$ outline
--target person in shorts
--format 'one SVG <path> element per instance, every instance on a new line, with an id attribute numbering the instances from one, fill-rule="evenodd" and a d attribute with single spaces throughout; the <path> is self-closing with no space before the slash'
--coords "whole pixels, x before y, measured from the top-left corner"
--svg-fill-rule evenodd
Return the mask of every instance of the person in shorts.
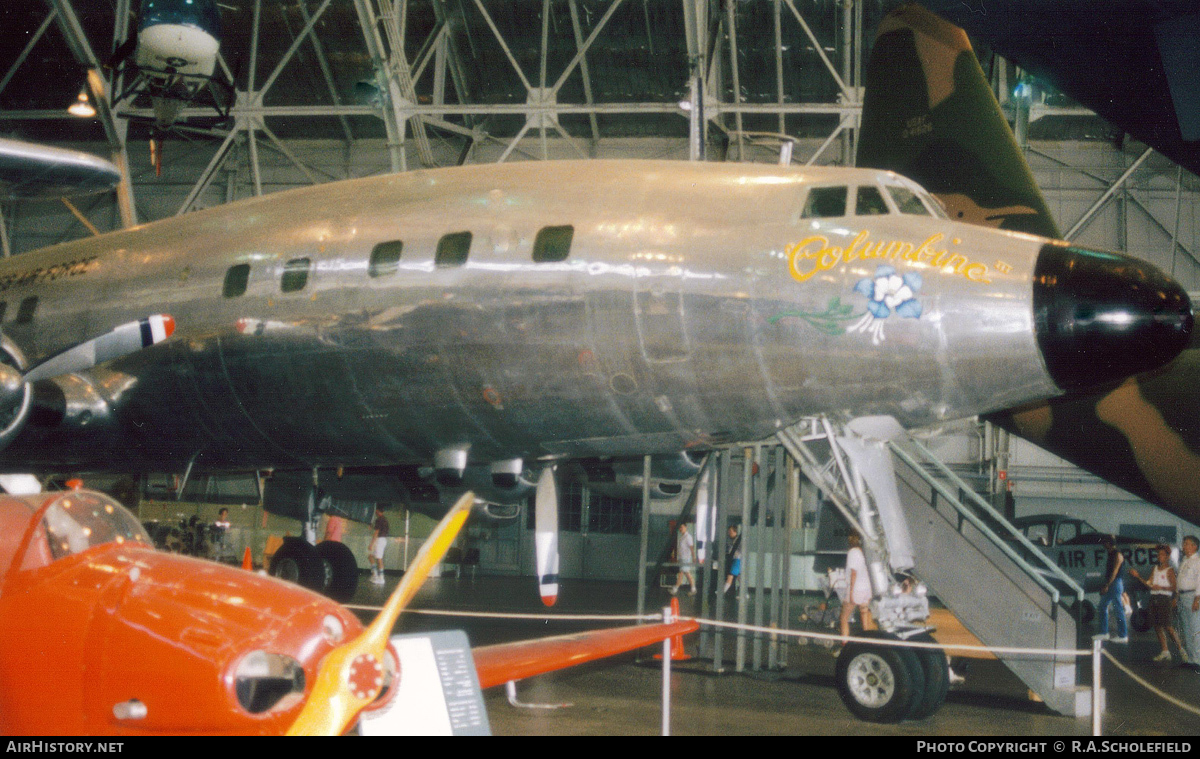
<path id="1" fill-rule="evenodd" d="M 1174 608 L 1176 604 L 1176 576 L 1174 567 L 1170 564 L 1170 549 L 1165 545 L 1158 545 L 1157 550 L 1157 563 L 1148 579 L 1142 578 L 1135 569 L 1130 569 L 1130 575 L 1144 584 L 1150 589 L 1149 614 L 1161 647 L 1160 653 L 1154 657 L 1154 661 L 1172 661 L 1172 656 L 1169 649 L 1168 636 L 1172 639 L 1180 650 L 1183 661 L 1188 661 L 1182 642 L 1173 622 Z"/>
<path id="2" fill-rule="evenodd" d="M 850 620 L 856 608 L 859 612 L 863 631 L 874 629 L 869 603 L 872 598 L 872 588 L 865 556 L 861 547 L 861 536 L 852 532 L 848 537 L 849 550 L 847 554 L 845 571 L 847 587 L 845 600 L 841 608 L 839 623 L 840 633 L 844 639 L 849 637 Z"/>
<path id="3" fill-rule="evenodd" d="M 383 561 L 386 549 L 389 530 L 389 525 L 381 506 L 377 505 L 375 511 L 375 519 L 373 523 L 373 531 L 370 552 L 370 559 L 372 566 L 372 584 L 383 585 L 385 581 Z"/>

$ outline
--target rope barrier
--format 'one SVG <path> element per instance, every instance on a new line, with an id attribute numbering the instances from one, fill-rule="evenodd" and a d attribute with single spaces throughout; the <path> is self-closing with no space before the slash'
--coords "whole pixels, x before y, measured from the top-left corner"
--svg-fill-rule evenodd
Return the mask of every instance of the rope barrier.
<path id="1" fill-rule="evenodd" d="M 1187 704 L 1157 688 L 1133 672 L 1118 660 L 1107 650 L 1102 650 L 1102 654 L 1114 665 L 1132 679 L 1143 687 L 1167 701 L 1184 710 L 1194 714 L 1200 715 L 1200 709 Z"/>
<path id="2" fill-rule="evenodd" d="M 680 619 L 691 620 L 703 625 L 789 637 L 821 639 L 837 642 L 857 642 L 888 646 L 965 651 L 1052 656 L 1086 656 L 1091 654 L 1091 650 L 1055 649 L 1037 649 L 1010 647 L 993 647 L 962 644 L 947 645 L 880 638 L 848 637 L 844 638 L 840 634 L 781 629 L 727 622 L 702 618 L 681 616 Z M 406 613 L 440 616 L 549 621 L 599 621 L 604 622 L 627 621 L 660 621 L 663 614 L 627 615 L 574 614 L 540 614 L 509 612 L 490 612 L 426 609 L 409 609 Z M 378 606 L 346 604 L 346 608 L 367 611 L 379 611 L 382 607 Z"/>
<path id="3" fill-rule="evenodd" d="M 935 649 L 955 651 L 974 651 L 998 653 L 1055 656 L 1087 656 L 1091 654 L 1091 650 L 1059 649 L 1043 649 L 978 646 L 962 644 L 944 644 L 916 642 L 896 639 L 853 637 L 844 637 L 839 634 L 780 629 L 748 625 L 698 618 L 688 618 L 703 625 L 743 630 L 775 635 L 831 640 L 837 642 L 857 642 L 888 646 Z"/>
<path id="4" fill-rule="evenodd" d="M 999 654 L 1058 657 L 1071 656 L 1077 657 L 1090 656 L 1093 651 L 1085 649 L 1046 649 L 929 643 L 886 638 L 844 637 L 839 634 L 783 629 L 734 623 L 696 617 L 680 617 L 679 620 L 690 620 L 705 626 L 745 631 L 777 636 L 828 640 L 839 643 L 857 642 L 875 645 L 955 651 L 989 652 Z M 407 613 L 441 616 L 550 621 L 661 621 L 663 614 L 627 615 L 573 614 L 539 614 L 508 612 L 489 612 L 425 609 L 409 609 Z M 1102 650 L 1103 656 L 1133 680 L 1162 699 L 1190 713 L 1200 715 L 1200 710 L 1161 690 L 1136 674 L 1118 660 L 1108 650 Z M 345 605 L 350 609 L 378 612 L 383 607 L 364 605 Z"/>
<path id="5" fill-rule="evenodd" d="M 508 612 L 489 612 L 423 609 L 407 609 L 405 613 L 441 616 L 488 618 L 562 621 L 661 621 L 663 617 L 662 613 L 639 615 L 597 615 L 575 614 L 539 614 Z M 354 610 L 373 611 L 378 612 L 383 608 L 379 606 L 345 604 L 345 608 Z"/>

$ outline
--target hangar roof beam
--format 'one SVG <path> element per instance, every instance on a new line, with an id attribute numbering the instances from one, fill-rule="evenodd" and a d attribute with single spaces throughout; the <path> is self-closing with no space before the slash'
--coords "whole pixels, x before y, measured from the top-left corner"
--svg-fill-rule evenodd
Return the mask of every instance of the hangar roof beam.
<path id="1" fill-rule="evenodd" d="M 0 92 L 2 92 L 43 35 L 49 26 L 55 19 L 58 11 L 52 8 L 37 30 L 30 38 L 25 47 L 16 59 L 5 75 L 3 79 L 0 79 Z"/>
<path id="2" fill-rule="evenodd" d="M 56 11 L 56 19 L 66 42 L 76 60 L 88 69 L 87 85 L 91 91 L 99 119 L 104 129 L 113 162 L 120 170 L 122 177 L 116 189 L 119 210 L 124 228 L 137 224 L 125 145 L 126 123 L 118 124 L 110 104 L 108 83 L 102 73 L 101 65 L 88 40 L 69 0 L 47 0 L 52 10 Z"/>

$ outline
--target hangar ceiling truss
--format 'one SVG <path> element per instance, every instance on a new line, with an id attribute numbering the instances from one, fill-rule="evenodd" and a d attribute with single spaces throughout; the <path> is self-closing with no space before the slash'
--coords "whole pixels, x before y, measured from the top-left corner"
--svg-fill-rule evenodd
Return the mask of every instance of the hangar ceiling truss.
<path id="1" fill-rule="evenodd" d="M 260 139 L 283 152 L 288 138 L 328 133 L 330 121 L 345 141 L 381 136 L 388 140 L 392 170 L 437 165 L 429 134 L 458 141 L 465 155 L 472 144 L 498 140 L 506 146 L 499 159 L 507 161 L 525 140 L 537 139 L 529 157 L 546 157 L 546 140 L 563 139 L 578 156 L 592 155 L 601 139 L 633 133 L 696 131 L 694 140 L 732 142 L 738 155 L 747 150 L 747 132 L 832 137 L 853 126 L 857 115 L 864 19 L 863 5 L 816 0 L 757 0 L 725 3 L 714 0 L 231 0 L 222 3 L 226 30 L 219 66 L 237 90 L 230 123 L 215 125 L 205 109 L 184 108 L 179 127 L 219 140 L 212 165 L 197 178 L 198 189 L 209 181 L 235 141 L 245 142 L 252 165 Z M 115 0 L 104 31 L 104 13 L 90 10 L 81 21 L 71 0 L 47 0 L 22 49 L 14 51 L 0 87 L 0 118 L 9 124 L 56 123 L 22 130 L 67 140 L 80 134 L 78 126 L 66 124 L 61 105 L 83 81 L 36 88 L 43 97 L 2 97 L 10 84 L 29 84 L 45 74 L 20 76 L 32 58 L 48 61 L 63 41 L 77 66 L 98 74 L 99 125 L 113 150 L 122 151 L 131 118 L 139 136 L 152 112 L 145 101 L 102 107 L 116 87 L 100 59 L 129 35 L 131 0 Z M 654 72 L 620 70 L 626 60 Z M 347 34 L 347 20 L 357 24 L 357 35 Z M 62 40 L 48 40 L 55 25 Z"/>
<path id="2" fill-rule="evenodd" d="M 384 140 L 387 171 L 481 161 L 597 156 L 606 140 L 634 136 L 677 137 L 690 159 L 852 163 L 869 36 L 888 4 L 822 0 L 221 0 L 223 32 L 219 69 L 232 84 L 236 97 L 224 122 L 205 108 L 185 107 L 167 139 L 188 140 L 207 157 L 173 214 L 212 204 L 219 193 L 207 192 L 234 164 L 249 177 L 249 192 L 264 193 L 262 150 L 275 154 L 310 184 L 343 177 L 316 167 L 296 143 L 314 137 L 344 141 Z M 130 33 L 137 7 L 133 0 L 48 0 L 5 11 L 12 27 L 23 32 L 0 46 L 0 131 L 48 141 L 102 141 L 127 177 L 116 197 L 121 225 L 138 221 L 126 144 L 148 137 L 152 110 L 145 98 L 109 105 L 122 84 L 103 61 Z M 1089 111 L 1052 101 L 1009 97 L 1019 73 L 1002 61 L 990 67 L 1004 106 L 1029 116 L 1017 119 L 1019 139 L 1040 116 L 1087 118 Z M 65 107 L 86 81 L 98 106 L 97 120 L 85 124 L 65 115 Z M 1128 175 L 1109 182 L 1096 207 L 1110 201 Z"/>

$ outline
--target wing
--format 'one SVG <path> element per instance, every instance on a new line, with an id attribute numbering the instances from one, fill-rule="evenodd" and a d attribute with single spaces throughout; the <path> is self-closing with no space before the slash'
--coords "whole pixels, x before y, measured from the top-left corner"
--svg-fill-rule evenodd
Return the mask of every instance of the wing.
<path id="1" fill-rule="evenodd" d="M 472 649 L 481 688 L 486 688 L 582 664 L 659 643 L 664 639 L 690 633 L 699 629 L 698 622 L 688 620 L 671 623 L 623 627 L 505 644 L 500 644 Z"/>
<path id="2" fill-rule="evenodd" d="M 0 195 L 16 199 L 49 198 L 92 194 L 111 190 L 120 182 L 121 174 L 117 167 L 110 162 L 84 152 L 51 147 L 20 141 L 0 138 Z"/>
<path id="3" fill-rule="evenodd" d="M 1071 0 L 1049 3 L 1044 0 L 987 0 L 981 12 L 958 0 L 921 0 L 923 4 L 990 45 L 999 53 L 1194 173 L 1200 173 L 1200 82 L 1194 74 L 1200 58 L 1200 12 L 1190 0 L 1125 0 L 1121 1 Z"/>

